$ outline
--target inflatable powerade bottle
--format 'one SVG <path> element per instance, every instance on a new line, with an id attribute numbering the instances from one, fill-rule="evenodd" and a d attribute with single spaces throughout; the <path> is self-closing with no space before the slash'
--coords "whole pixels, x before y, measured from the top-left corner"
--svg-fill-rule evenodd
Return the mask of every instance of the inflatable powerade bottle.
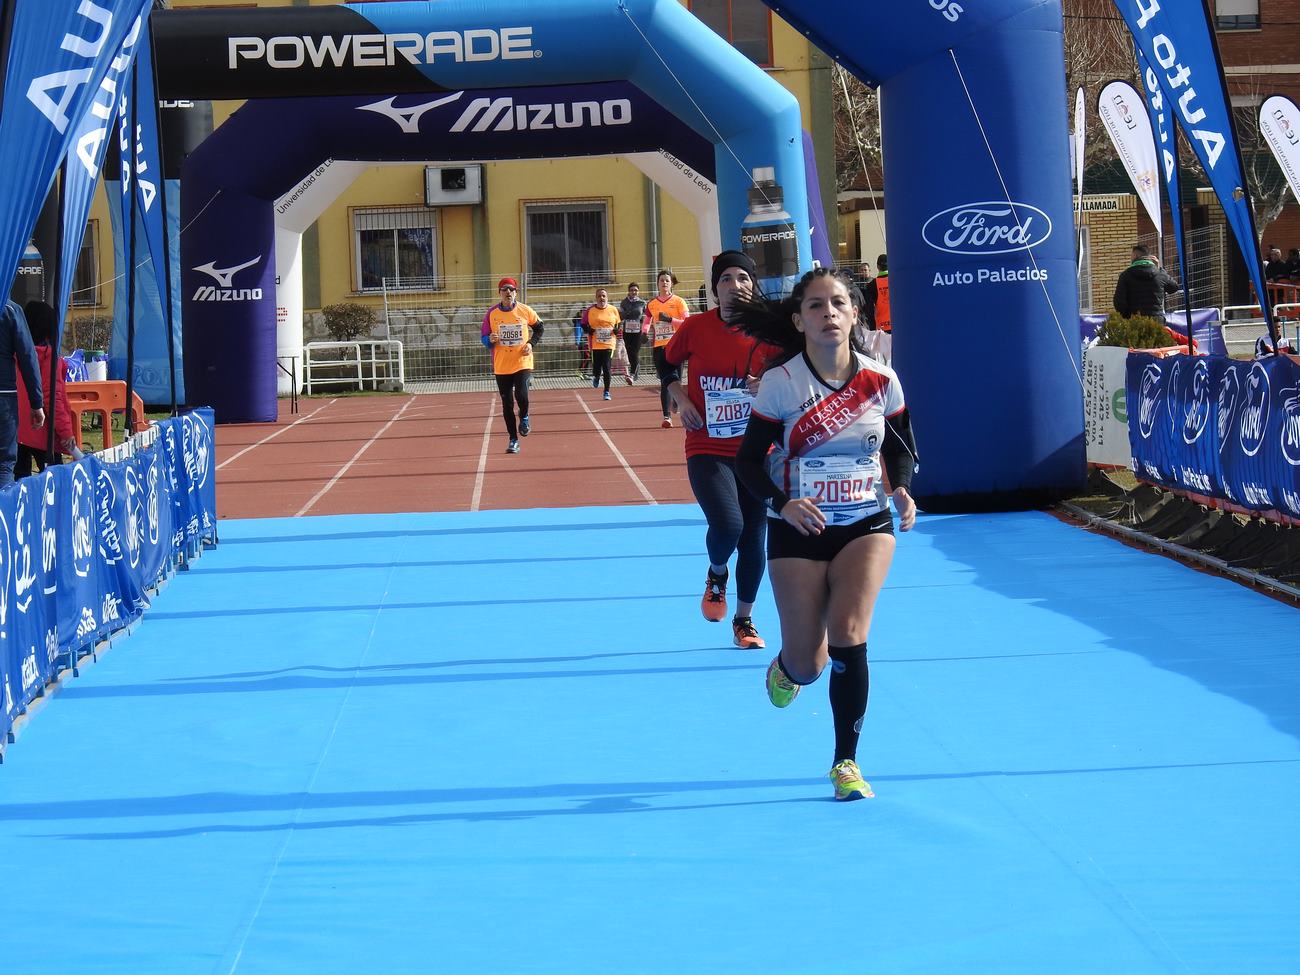
<path id="1" fill-rule="evenodd" d="M 774 167 L 760 167 L 753 170 L 754 184 L 748 192 L 749 212 L 741 227 L 742 251 L 756 263 L 759 290 L 769 297 L 780 298 L 789 294 L 797 281 L 799 273 L 797 229 L 790 215 L 783 208 L 783 189 L 774 179 Z"/>

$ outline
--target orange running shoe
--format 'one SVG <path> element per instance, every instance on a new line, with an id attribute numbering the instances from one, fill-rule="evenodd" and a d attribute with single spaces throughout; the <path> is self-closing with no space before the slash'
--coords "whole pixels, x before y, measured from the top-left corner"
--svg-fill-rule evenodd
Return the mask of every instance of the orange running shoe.
<path id="1" fill-rule="evenodd" d="M 706 619 L 712 622 L 720 622 L 725 619 L 727 612 L 726 590 L 728 575 L 716 576 L 710 568 L 707 575 L 705 592 L 701 604 L 702 613 Z"/>
<path id="2" fill-rule="evenodd" d="M 737 616 L 732 619 L 733 631 L 733 641 L 736 646 L 742 649 L 760 649 L 765 648 L 765 642 L 758 633 L 750 616 L 741 617 Z"/>

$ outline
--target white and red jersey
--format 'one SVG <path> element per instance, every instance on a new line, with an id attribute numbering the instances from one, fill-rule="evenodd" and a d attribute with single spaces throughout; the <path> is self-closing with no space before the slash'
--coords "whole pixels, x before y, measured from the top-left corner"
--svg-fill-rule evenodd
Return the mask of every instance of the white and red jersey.
<path id="1" fill-rule="evenodd" d="M 768 474 L 789 497 L 810 497 L 827 512 L 830 524 L 854 522 L 883 510 L 888 502 L 881 476 L 880 449 L 885 437 L 885 420 L 899 415 L 906 407 L 898 377 L 890 367 L 853 352 L 858 370 L 838 389 L 821 380 L 803 354 L 765 372 L 752 412 L 754 416 L 781 424 L 784 432 L 767 457 Z"/>

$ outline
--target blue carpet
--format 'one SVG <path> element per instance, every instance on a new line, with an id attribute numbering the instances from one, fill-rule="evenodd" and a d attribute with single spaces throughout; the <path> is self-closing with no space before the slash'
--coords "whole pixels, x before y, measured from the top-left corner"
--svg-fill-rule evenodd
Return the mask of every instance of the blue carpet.
<path id="1" fill-rule="evenodd" d="M 1300 614 L 1282 603 L 1035 513 L 924 518 L 902 539 L 871 637 L 872 696 L 860 759 L 877 799 L 836 805 L 825 777 L 832 754 L 825 679 L 783 712 L 766 703 L 761 680 L 772 651 L 778 623 L 765 585 L 754 618 L 773 646 L 742 653 L 697 608 L 705 566 L 702 519 L 690 506 L 511 511 L 222 522 L 222 543 L 164 591 L 132 635 L 73 680 L 25 728 L 0 771 L 0 861 L 8 867 L 0 960 L 7 972 L 182 973 L 1294 973 L 1300 958 Z"/>

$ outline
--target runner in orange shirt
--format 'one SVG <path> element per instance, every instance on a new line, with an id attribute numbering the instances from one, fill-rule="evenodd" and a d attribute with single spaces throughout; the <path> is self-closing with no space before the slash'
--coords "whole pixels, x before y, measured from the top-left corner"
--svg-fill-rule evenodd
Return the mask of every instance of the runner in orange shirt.
<path id="1" fill-rule="evenodd" d="M 592 384 L 595 389 L 603 380 L 605 400 L 611 400 L 611 363 L 621 329 L 620 324 L 620 311 L 609 303 L 607 289 L 601 288 L 595 292 L 595 303 L 586 310 L 583 327 L 589 338 L 592 355 Z"/>
<path id="2" fill-rule="evenodd" d="M 666 367 L 664 350 L 678 328 L 690 313 L 687 303 L 672 291 L 678 282 L 674 273 L 662 269 L 657 276 L 658 295 L 647 303 L 646 322 L 653 338 L 652 356 L 656 371 L 662 375 Z M 670 413 L 671 399 L 666 386 L 661 386 L 660 397 L 663 416 L 661 426 L 665 428 L 673 427 Z"/>
<path id="3" fill-rule="evenodd" d="M 502 300 L 485 314 L 482 326 L 482 343 L 492 351 L 493 368 L 502 402 L 504 419 L 509 439 L 507 453 L 515 454 L 520 451 L 519 437 L 529 435 L 531 427 L 529 415 L 529 388 L 533 365 L 533 349 L 542 336 L 544 325 L 530 306 L 517 302 L 518 285 L 514 278 L 506 277 L 500 280 L 498 288 Z M 518 401 L 519 421 L 516 425 L 515 401 Z"/>

